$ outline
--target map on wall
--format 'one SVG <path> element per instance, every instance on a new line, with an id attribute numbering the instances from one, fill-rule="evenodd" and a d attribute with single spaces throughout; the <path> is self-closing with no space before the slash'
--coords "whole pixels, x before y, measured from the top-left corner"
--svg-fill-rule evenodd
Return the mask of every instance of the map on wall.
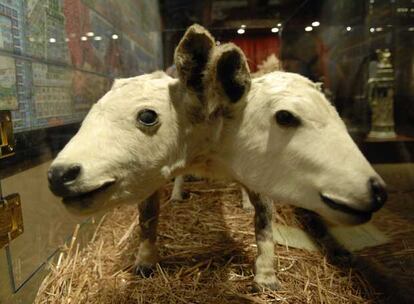
<path id="1" fill-rule="evenodd" d="M 12 57 L 0 56 L 0 110 L 15 110 L 18 108 L 16 88 L 16 72 L 15 61 Z"/>
<path id="2" fill-rule="evenodd" d="M 0 48 L 3 52 L 0 58 L 0 109 L 12 109 L 14 127 L 16 132 L 66 124 L 81 121 L 91 106 L 109 89 L 113 79 L 117 77 L 128 77 L 152 71 L 161 67 L 161 25 L 158 5 L 158 1 L 112 0 L 0 0 Z M 25 55 L 18 58 L 14 55 Z"/>
<path id="3" fill-rule="evenodd" d="M 4 56 L 0 56 L 0 110 L 14 110 L 18 108 L 16 86 L 16 71 L 15 60 L 11 57 Z M 13 49 L 12 20 L 10 16 L 11 10 L 8 15 L 3 9 L 3 15 L 0 15 L 0 48 L 5 50 L 12 51 Z"/>

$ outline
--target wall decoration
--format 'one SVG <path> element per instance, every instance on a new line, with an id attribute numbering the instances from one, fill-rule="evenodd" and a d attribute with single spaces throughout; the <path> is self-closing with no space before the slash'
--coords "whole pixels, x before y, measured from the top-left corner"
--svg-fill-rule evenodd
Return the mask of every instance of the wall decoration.
<path id="1" fill-rule="evenodd" d="M 16 132 L 67 124 L 81 121 L 93 103 L 97 101 L 109 88 L 114 78 L 121 77 L 129 77 L 162 68 L 161 24 L 158 5 L 158 1 L 107 0 L 0 0 L 0 49 L 3 53 L 0 57 L 0 109 L 12 110 L 14 128 Z"/>

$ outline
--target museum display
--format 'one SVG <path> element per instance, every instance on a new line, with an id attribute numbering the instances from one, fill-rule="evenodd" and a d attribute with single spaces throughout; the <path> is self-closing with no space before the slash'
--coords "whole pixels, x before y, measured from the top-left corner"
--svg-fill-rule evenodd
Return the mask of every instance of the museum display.
<path id="1" fill-rule="evenodd" d="M 319 91 L 317 85 L 305 78 L 293 73 L 273 72 L 252 80 L 245 57 L 238 47 L 230 43 L 217 46 L 210 33 L 197 24 L 189 28 L 177 47 L 174 60 L 179 76 L 178 82 L 161 72 L 116 81 L 111 89 L 90 111 L 78 132 L 52 163 L 48 171 L 49 187 L 54 194 L 63 198 L 66 207 L 73 212 L 86 213 L 111 208 L 124 202 L 137 201 L 141 228 L 141 242 L 136 261 L 137 273 L 146 272 L 157 263 L 158 251 L 155 242 L 159 208 L 159 189 L 172 178 L 184 173 L 193 174 L 209 178 L 221 178 L 235 181 L 245 186 L 251 202 L 255 209 L 255 228 L 258 252 L 255 264 L 255 283 L 261 288 L 276 290 L 281 288 L 273 270 L 273 258 L 272 205 L 262 201 L 259 195 L 265 195 L 273 201 L 288 201 L 292 205 L 314 211 L 334 222 L 351 225 L 364 223 L 383 206 L 387 198 L 384 182 L 358 150 L 336 111 Z M 330 146 L 338 147 L 335 155 L 327 153 Z M 105 146 L 106 157 L 101 159 L 100 152 Z M 273 137 L 272 143 L 268 142 L 269 135 Z M 292 149 L 285 146 L 290 141 Z M 115 141 L 118 145 L 106 145 Z M 156 100 L 149 103 L 150 96 Z"/>
<path id="2" fill-rule="evenodd" d="M 0 0 L 0 303 L 14 304 L 197 303 L 413 303 L 414 191 L 414 81 L 414 3 L 410 0 L 179 0 Z"/>

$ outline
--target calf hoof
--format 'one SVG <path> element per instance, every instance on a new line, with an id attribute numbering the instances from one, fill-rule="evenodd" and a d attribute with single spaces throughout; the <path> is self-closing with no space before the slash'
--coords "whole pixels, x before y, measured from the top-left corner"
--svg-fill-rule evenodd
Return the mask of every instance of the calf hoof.
<path id="1" fill-rule="evenodd" d="M 136 267 L 135 265 L 134 271 L 135 275 L 145 278 L 149 278 L 154 272 L 154 268 L 152 266 L 148 265 L 137 265 Z"/>
<path id="2" fill-rule="evenodd" d="M 252 288 L 253 292 L 262 292 L 266 290 L 270 290 L 274 291 L 281 290 L 281 286 L 282 286 L 279 280 L 275 277 L 275 278 L 274 278 L 267 280 L 254 280 Z"/>
<path id="3" fill-rule="evenodd" d="M 173 193 L 170 200 L 174 202 L 181 202 L 188 199 L 190 195 L 189 192 L 183 191 L 183 192 L 176 194 L 178 193 Z"/>

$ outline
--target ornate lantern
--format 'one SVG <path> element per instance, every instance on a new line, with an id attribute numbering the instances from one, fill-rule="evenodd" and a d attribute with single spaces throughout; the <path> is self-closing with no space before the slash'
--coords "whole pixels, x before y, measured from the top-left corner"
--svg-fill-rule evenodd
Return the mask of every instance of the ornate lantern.
<path id="1" fill-rule="evenodd" d="M 370 77 L 368 81 L 368 98 L 371 109 L 372 116 L 371 121 L 371 130 L 368 136 L 369 138 L 382 139 L 393 138 L 397 136 L 394 130 L 394 104 L 393 100 L 394 92 L 394 71 L 390 60 L 391 54 L 387 48 L 382 50 L 377 50 L 378 60 L 376 64 L 376 71 Z"/>

